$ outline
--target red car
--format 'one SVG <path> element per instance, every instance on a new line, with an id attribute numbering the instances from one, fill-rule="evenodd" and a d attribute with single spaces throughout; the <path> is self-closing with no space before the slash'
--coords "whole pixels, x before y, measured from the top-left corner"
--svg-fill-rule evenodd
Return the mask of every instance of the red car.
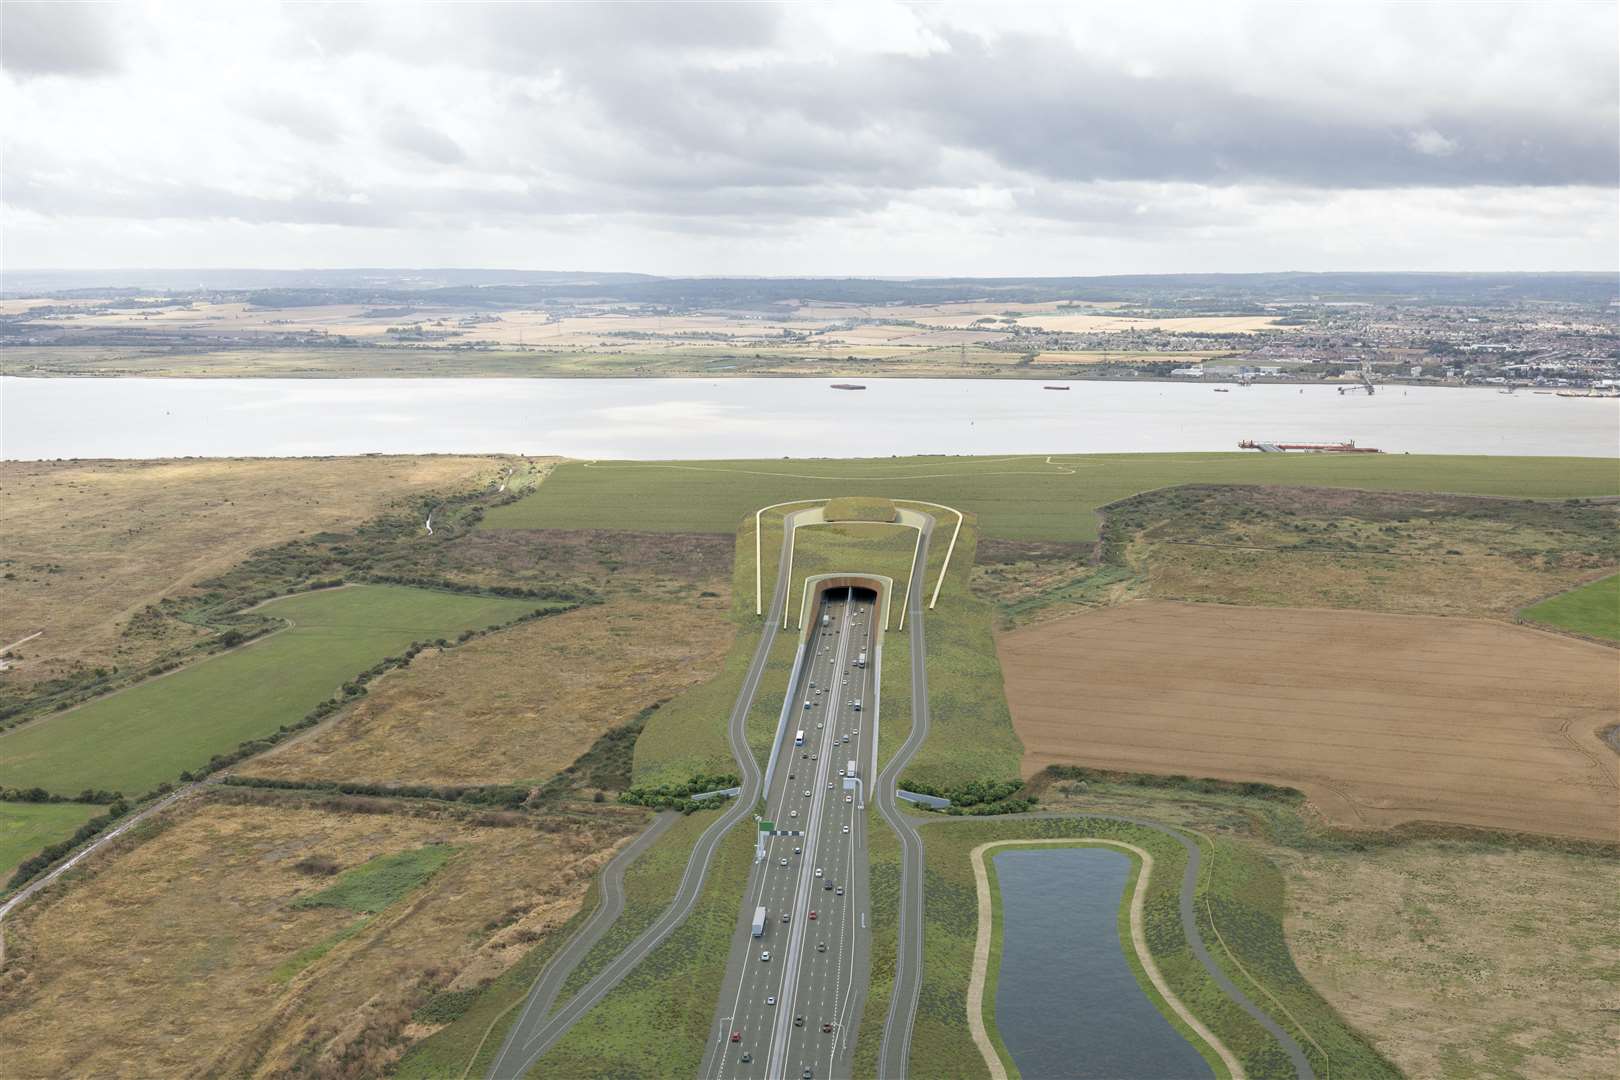
<path id="1" fill-rule="evenodd" d="M 808 912 L 808 918 L 811 920 L 817 920 L 817 913 L 814 909 Z"/>
<path id="2" fill-rule="evenodd" d="M 740 1043 L 741 1039 L 741 1035 L 740 1031 L 733 1031 L 729 1040 L 733 1043 Z"/>
<path id="3" fill-rule="evenodd" d="M 822 1031 L 825 1033 L 831 1033 L 833 1030 L 833 1024 L 829 1022 L 822 1025 Z"/>

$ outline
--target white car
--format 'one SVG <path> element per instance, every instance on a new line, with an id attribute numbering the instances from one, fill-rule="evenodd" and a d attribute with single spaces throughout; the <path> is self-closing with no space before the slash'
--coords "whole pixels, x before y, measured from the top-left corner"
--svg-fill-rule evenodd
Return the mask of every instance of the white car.
<path id="1" fill-rule="evenodd" d="M 852 795 L 846 795 L 844 801 L 847 803 L 852 803 Z"/>
<path id="2" fill-rule="evenodd" d="M 811 797 L 811 791 L 807 789 L 803 793 L 803 797 L 807 798 Z"/>
<path id="3" fill-rule="evenodd" d="M 797 810 L 793 810 L 789 812 L 791 818 L 796 818 L 799 816 Z"/>
<path id="4" fill-rule="evenodd" d="M 850 825 L 844 825 L 841 831 L 845 834 L 848 834 L 850 831 Z"/>
<path id="5" fill-rule="evenodd" d="M 783 856 L 780 860 L 780 865 L 786 868 L 789 864 L 789 859 Z"/>
<path id="6" fill-rule="evenodd" d="M 767 950 L 761 952 L 760 957 L 761 962 L 769 962 L 772 954 Z"/>
<path id="7" fill-rule="evenodd" d="M 827 785 L 827 790 L 831 790 L 835 787 L 834 783 L 829 781 Z"/>
<path id="8" fill-rule="evenodd" d="M 823 877 L 823 872 L 822 868 L 816 867 L 814 876 L 817 878 Z"/>
<path id="9" fill-rule="evenodd" d="M 777 1001 L 776 997 L 773 995 L 766 998 L 766 1005 L 774 1007 Z"/>

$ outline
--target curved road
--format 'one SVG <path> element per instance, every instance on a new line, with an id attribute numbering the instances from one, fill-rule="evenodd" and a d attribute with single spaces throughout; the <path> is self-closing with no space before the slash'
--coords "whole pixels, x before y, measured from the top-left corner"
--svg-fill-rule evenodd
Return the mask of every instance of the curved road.
<path id="1" fill-rule="evenodd" d="M 662 915 L 555 1014 L 548 1017 L 547 985 L 536 982 L 518 1022 L 514 1024 L 487 1075 L 493 1080 L 522 1077 L 562 1036 L 688 917 L 696 903 L 714 852 L 727 831 L 753 813 L 762 788 L 762 775 L 747 739 L 747 718 L 773 645 L 788 596 L 789 562 L 787 556 L 792 530 L 785 527 L 773 599 L 762 628 L 760 640 L 728 722 L 728 738 L 741 778 L 739 797 L 699 836 L 674 899 Z M 574 968 L 558 965 L 556 978 L 543 981 L 558 986 Z"/>
<path id="2" fill-rule="evenodd" d="M 1118 815 L 1059 812 L 1052 811 L 1017 815 L 955 816 L 930 817 L 920 823 L 926 825 L 972 822 L 1014 821 L 1038 819 L 1059 820 L 1103 820 L 1121 822 L 1148 828 L 1174 839 L 1182 846 L 1188 856 L 1179 897 L 1179 911 L 1183 932 L 1193 953 L 1217 986 L 1278 1041 L 1292 1063 L 1298 1080 L 1315 1080 L 1314 1070 L 1299 1044 L 1274 1020 L 1250 1000 L 1214 961 L 1204 943 L 1196 922 L 1194 900 L 1201 862 L 1201 853 L 1197 843 L 1175 830 L 1152 820 Z M 887 1080 L 894 1074 L 884 1071 L 881 1075 Z"/>
<path id="3" fill-rule="evenodd" d="M 899 941 L 894 981 L 878 1061 L 878 1074 L 886 1080 L 902 1080 L 907 1074 L 910 1044 L 921 984 L 923 920 L 923 844 L 910 817 L 896 805 L 896 790 L 899 776 L 929 733 L 929 715 L 922 592 L 934 519 L 928 516 L 908 593 L 908 608 L 911 679 L 912 725 L 908 738 L 879 774 L 874 793 L 879 812 L 899 837 L 902 849 L 900 891 L 897 924 Z"/>

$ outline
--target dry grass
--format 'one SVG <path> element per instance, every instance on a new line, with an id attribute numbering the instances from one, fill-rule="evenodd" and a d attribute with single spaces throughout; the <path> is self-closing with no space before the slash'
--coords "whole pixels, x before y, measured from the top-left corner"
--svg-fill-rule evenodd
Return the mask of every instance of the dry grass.
<path id="1" fill-rule="evenodd" d="M 15 948 L 0 985 L 0 1034 L 7 1076 L 376 1075 L 399 1052 L 403 1025 L 432 987 L 466 987 L 500 971 L 579 908 L 594 872 L 643 818 L 608 806 L 592 824 L 553 834 L 522 827 L 494 828 L 391 814 L 353 814 L 287 806 L 206 804 L 178 813 L 171 826 L 138 846 L 99 858 L 88 880 L 26 909 L 9 929 Z M 332 908 L 296 909 L 291 902 L 328 885 L 332 879 L 299 870 L 297 863 L 318 855 L 345 869 L 382 854 L 406 851 L 431 843 L 454 844 L 457 853 L 434 877 L 294 975 L 288 969 L 293 957 L 358 921 L 354 913 Z"/>
<path id="2" fill-rule="evenodd" d="M 190 636 L 187 627 L 167 619 L 151 636 L 123 636 L 124 624 L 146 605 L 233 566 L 251 551 L 317 531 L 346 528 L 371 518 L 402 496 L 466 486 L 481 476 L 494 477 L 501 461 L 486 457 L 353 457 L 328 459 L 0 462 L 0 501 L 5 539 L 0 595 L 0 646 L 42 630 L 44 634 L 18 649 L 24 658 L 7 678 L 28 682 L 60 676 L 77 665 L 135 667 Z"/>
<path id="3" fill-rule="evenodd" d="M 1620 943 L 1613 931 L 1620 918 L 1613 863 L 1595 857 L 1532 849 L 1485 849 L 1445 842 L 1415 842 L 1351 855 L 1272 851 L 1288 878 L 1287 937 L 1296 962 L 1315 987 L 1410 1077 L 1594 1077 L 1612 1074 L 1620 1035 Z"/>
<path id="4" fill-rule="evenodd" d="M 734 634 L 727 595 L 719 592 L 681 604 L 622 599 L 525 624 L 447 652 L 421 654 L 410 668 L 377 682 L 368 697 L 328 724 L 244 765 L 243 774 L 282 778 L 442 784 L 489 784 L 516 780 L 541 781 L 562 770 L 588 749 L 598 736 L 717 671 Z"/>
<path id="5" fill-rule="evenodd" d="M 1423 820 L 1606 840 L 1616 839 L 1616 761 L 1596 733 L 1620 711 L 1613 650 L 1504 624 L 1465 620 L 1286 609 L 1251 609 L 1147 601 L 1062 619 L 1006 634 L 998 643 L 1014 725 L 1025 746 L 1026 776 L 1054 762 L 1142 772 L 1265 781 L 1301 788 L 1328 821 L 1366 828 Z"/>

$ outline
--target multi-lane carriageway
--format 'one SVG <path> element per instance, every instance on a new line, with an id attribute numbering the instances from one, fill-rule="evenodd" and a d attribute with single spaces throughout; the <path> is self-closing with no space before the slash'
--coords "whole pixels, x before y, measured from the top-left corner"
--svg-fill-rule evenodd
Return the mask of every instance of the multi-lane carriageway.
<path id="1" fill-rule="evenodd" d="M 875 732 L 869 723 L 877 694 L 873 595 L 862 590 L 837 589 L 825 593 L 812 623 L 812 638 L 796 684 L 790 688 L 788 729 L 804 731 L 804 745 L 783 738 L 763 812 L 776 834 L 763 837 L 764 856 L 752 867 L 702 1075 L 706 1078 L 823 1078 L 848 1076 L 869 964 L 865 816 L 868 776 L 846 785 L 849 762 L 870 763 Z M 752 937 L 754 914 L 762 906 L 766 912 L 763 937 Z M 857 663 L 863 651 L 869 663 Z"/>

